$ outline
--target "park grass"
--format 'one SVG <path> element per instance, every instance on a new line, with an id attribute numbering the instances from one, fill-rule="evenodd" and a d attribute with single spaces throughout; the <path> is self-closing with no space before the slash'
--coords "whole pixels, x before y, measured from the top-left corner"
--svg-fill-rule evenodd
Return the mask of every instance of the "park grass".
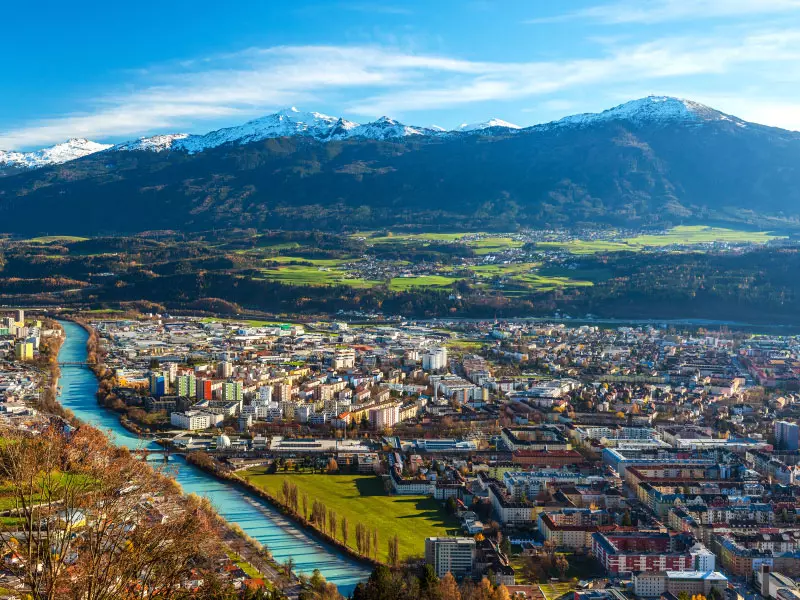
<path id="1" fill-rule="evenodd" d="M 356 288 L 367 288 L 372 287 L 380 282 L 356 278 L 346 278 L 344 272 L 338 269 L 314 266 L 288 264 L 288 265 L 275 268 L 262 269 L 261 273 L 266 280 L 295 285 L 324 286 L 344 285 Z"/>
<path id="2" fill-rule="evenodd" d="M 61 235 L 53 235 L 49 236 L 42 236 L 23 240 L 32 243 L 38 243 L 45 244 L 57 242 L 71 242 L 86 241 L 91 238 L 77 236 Z"/>
<path id="3" fill-rule="evenodd" d="M 478 278 L 486 278 L 507 277 L 530 272 L 541 264 L 539 263 L 528 262 L 524 263 L 498 264 L 489 264 L 470 266 L 469 270 L 473 272 Z"/>
<path id="4" fill-rule="evenodd" d="M 533 290 L 538 291 L 550 291 L 561 288 L 582 287 L 590 287 L 594 285 L 591 281 L 572 279 L 568 277 L 552 276 L 547 276 L 531 273 L 532 274 L 522 275 L 514 278 L 513 281 L 521 283 Z"/>
<path id="5" fill-rule="evenodd" d="M 689 246 L 715 243 L 744 244 L 763 244 L 773 240 L 785 238 L 765 231 L 755 232 L 716 227 L 697 225 L 674 227 L 662 234 L 647 234 L 624 239 L 620 241 L 600 240 L 572 240 L 564 242 L 540 242 L 536 244 L 538 248 L 562 249 L 576 255 L 582 255 L 624 251 L 637 252 L 650 248 L 662 248 L 670 246 Z"/>
<path id="6" fill-rule="evenodd" d="M 285 478 L 297 485 L 300 498 L 306 493 L 310 507 L 314 500 L 322 501 L 327 508 L 336 511 L 339 524 L 343 516 L 347 518 L 350 530 L 348 545 L 355 549 L 355 528 L 357 523 L 363 523 L 369 530 L 378 529 L 378 556 L 380 560 L 387 561 L 388 540 L 397 534 L 402 557 L 424 556 L 424 541 L 426 537 L 447 536 L 459 527 L 456 519 L 446 514 L 441 503 L 430 497 L 422 496 L 399 496 L 386 494 L 381 478 L 373 475 L 338 475 L 316 474 L 264 474 L 264 468 L 258 467 L 240 474 L 252 484 L 268 491 L 271 495 L 278 497 Z M 341 539 L 341 524 L 337 528 L 337 539 Z"/>
<path id="7" fill-rule="evenodd" d="M 523 246 L 524 242 L 508 237 L 496 236 L 482 238 L 477 240 L 471 240 L 466 243 L 471 247 L 477 255 L 484 255 L 493 254 L 511 248 L 519 248 Z"/>
<path id="8" fill-rule="evenodd" d="M 396 277 L 391 279 L 389 285 L 389 289 L 396 291 L 405 291 L 419 287 L 446 287 L 451 285 L 459 279 L 457 278 L 435 275 L 426 275 L 428 276 L 408 277 Z"/>
<path id="9" fill-rule="evenodd" d="M 228 548 L 226 551 L 228 558 L 235 564 L 244 571 L 246 575 L 252 579 L 262 579 L 264 576 L 247 561 L 234 551 Z"/>
<path id="10" fill-rule="evenodd" d="M 575 583 L 567 582 L 561 582 L 557 583 L 551 583 L 538 585 L 544 595 L 546 600 L 556 600 L 565 594 L 572 592 L 576 587 Z"/>
<path id="11" fill-rule="evenodd" d="M 494 265 L 480 265 L 468 267 L 480 279 L 508 278 L 509 283 L 514 283 L 536 291 L 550 291 L 558 288 L 575 287 L 587 287 L 593 285 L 592 281 L 572 278 L 566 275 L 543 275 L 537 269 L 541 264 L 528 262 Z"/>
<path id="12" fill-rule="evenodd" d="M 758 232 L 737 230 L 725 228 L 696 225 L 697 226 L 678 226 L 671 229 L 663 235 L 643 235 L 627 239 L 627 243 L 643 247 L 660 247 L 672 245 L 691 245 L 718 242 L 763 244 L 776 239 L 780 239 L 786 236 L 777 236 L 765 231 Z"/>
<path id="13" fill-rule="evenodd" d="M 351 237 L 365 237 L 368 244 L 409 244 L 418 243 L 423 245 L 430 242 L 451 243 L 462 243 L 473 249 L 477 255 L 491 254 L 510 248 L 517 248 L 523 246 L 523 242 L 502 234 L 488 234 L 484 232 L 431 233 L 405 234 L 392 234 L 381 236 L 373 236 L 374 232 L 358 232 Z M 463 239 L 467 236 L 476 236 L 482 236 L 476 239 Z"/>
<path id="14" fill-rule="evenodd" d="M 452 350 L 474 351 L 479 349 L 484 346 L 486 342 L 478 340 L 450 339 L 445 342 L 445 346 Z"/>
<path id="15" fill-rule="evenodd" d="M 268 262 L 275 262 L 283 265 L 300 264 L 304 263 L 313 265 L 317 267 L 335 267 L 354 259 L 316 259 L 294 256 L 277 256 L 263 259 Z"/>
<path id="16" fill-rule="evenodd" d="M 199 322 L 206 323 L 212 323 L 216 322 L 225 323 L 239 323 L 254 327 L 270 327 L 286 325 L 292 325 L 297 324 L 284 321 L 263 320 L 253 319 L 239 319 L 215 317 L 202 317 Z"/>
<path id="17" fill-rule="evenodd" d="M 640 251 L 641 247 L 625 243 L 602 240 L 571 240 L 564 242 L 537 242 L 536 247 L 542 249 L 560 249 L 576 255 L 585 255 L 601 253 L 629 251 L 633 252 Z"/>

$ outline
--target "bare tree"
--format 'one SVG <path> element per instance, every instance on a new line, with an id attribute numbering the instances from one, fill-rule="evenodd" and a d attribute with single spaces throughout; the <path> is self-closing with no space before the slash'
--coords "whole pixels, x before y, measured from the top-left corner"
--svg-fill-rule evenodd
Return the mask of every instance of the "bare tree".
<path id="1" fill-rule="evenodd" d="M 0 447 L 0 476 L 12 491 L 15 525 L 0 528 L 0 543 L 20 556 L 19 574 L 35 599 L 78 598 L 85 600 L 109 600 L 122 597 L 171 598 L 178 591 L 183 580 L 195 569 L 202 570 L 214 549 L 213 515 L 207 503 L 182 498 L 175 483 L 155 471 L 144 462 L 134 459 L 127 450 L 114 448 L 98 430 L 83 426 L 68 435 L 55 426 L 34 437 L 15 431 L 2 433 L 8 442 Z"/>

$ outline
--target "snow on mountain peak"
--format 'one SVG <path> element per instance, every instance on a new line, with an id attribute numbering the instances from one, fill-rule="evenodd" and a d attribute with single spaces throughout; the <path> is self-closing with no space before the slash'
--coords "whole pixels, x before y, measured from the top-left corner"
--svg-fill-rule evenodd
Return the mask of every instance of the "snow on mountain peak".
<path id="1" fill-rule="evenodd" d="M 744 125 L 744 122 L 699 103 L 684 99 L 667 96 L 647 96 L 647 97 L 627 102 L 599 113 L 586 113 L 573 115 L 546 125 L 569 126 L 583 126 L 606 121 L 623 120 L 638 124 L 643 124 L 696 123 L 708 121 L 728 120 Z"/>
<path id="2" fill-rule="evenodd" d="M 60 164 L 110 148 L 112 145 L 101 144 L 82 138 L 70 138 L 65 142 L 30 152 L 0 151 L 0 165 L 13 166 L 23 168 L 36 168 L 56 164 Z"/>
<path id="3" fill-rule="evenodd" d="M 116 151 L 128 151 L 141 150 L 157 152 L 173 148 L 176 142 L 191 137 L 188 133 L 177 133 L 175 134 L 163 134 L 140 138 L 119 144 L 112 148 Z"/>
<path id="4" fill-rule="evenodd" d="M 383 116 L 375 121 L 355 127 L 351 132 L 350 137 L 354 137 L 380 140 L 397 139 L 411 136 L 424 135 L 436 135 L 440 133 L 433 129 L 408 126 L 386 116 Z"/>
<path id="5" fill-rule="evenodd" d="M 292 105 L 275 113 L 251 120 L 241 125 L 219 129 L 202 135 L 180 133 L 156 135 L 126 142 L 113 146 L 97 143 L 81 138 L 72 138 L 61 144 L 31 152 L 0 152 L 0 165 L 27 168 L 33 168 L 62 163 L 110 148 L 116 151 L 181 151 L 195 153 L 227 144 L 245 144 L 272 138 L 291 137 L 306 137 L 325 142 L 352 139 L 396 140 L 414 136 L 447 136 L 460 133 L 476 135 L 505 135 L 523 128 L 495 117 L 481 123 L 463 124 L 451 131 L 435 126 L 429 128 L 406 125 L 387 116 L 383 116 L 372 122 L 361 124 L 316 112 L 305 112 Z M 692 101 L 668 96 L 649 96 L 622 104 L 602 112 L 573 115 L 553 122 L 528 128 L 533 131 L 550 129 L 556 127 L 585 127 L 611 121 L 625 121 L 639 125 L 700 124 L 712 121 L 729 121 L 741 127 L 747 127 L 749 123 Z"/>
<path id="6" fill-rule="evenodd" d="M 469 124 L 465 123 L 460 125 L 455 131 L 464 132 L 480 131 L 496 127 L 516 130 L 522 128 L 519 126 L 500 119 L 492 118 L 484 122 Z"/>

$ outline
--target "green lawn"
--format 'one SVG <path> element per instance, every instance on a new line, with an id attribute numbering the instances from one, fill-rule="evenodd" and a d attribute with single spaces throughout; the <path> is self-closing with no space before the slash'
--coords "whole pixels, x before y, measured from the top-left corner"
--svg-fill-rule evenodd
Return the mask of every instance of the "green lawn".
<path id="1" fill-rule="evenodd" d="M 538 291 L 550 291 L 557 288 L 574 287 L 588 287 L 593 285 L 592 281 L 577 280 L 566 277 L 540 275 L 535 273 L 518 276 L 513 279 L 514 282 L 522 283 L 531 289 Z"/>
<path id="2" fill-rule="evenodd" d="M 529 263 L 493 264 L 478 265 L 469 267 L 470 271 L 474 272 L 477 277 L 482 278 L 508 277 L 524 273 L 528 273 L 540 265 L 540 263 Z"/>
<path id="3" fill-rule="evenodd" d="M 572 592 L 576 586 L 569 582 L 546 584 L 538 585 L 547 600 L 555 600 L 567 593 Z"/>
<path id="4" fill-rule="evenodd" d="M 784 238 L 764 231 L 758 232 L 737 230 L 725 228 L 696 225 L 691 226 L 677 226 L 661 234 L 642 235 L 617 241 L 599 240 L 574 240 L 566 242 L 541 242 L 536 245 L 542 248 L 560 248 L 577 255 L 604 252 L 630 251 L 636 252 L 648 247 L 662 247 L 674 245 L 697 245 L 715 242 L 763 244 L 772 240 Z"/>
<path id="5" fill-rule="evenodd" d="M 54 235 L 50 236 L 44 236 L 32 238 L 24 241 L 35 243 L 41 243 L 66 242 L 70 242 L 85 241 L 89 239 L 84 237 L 63 235 Z"/>
<path id="6" fill-rule="evenodd" d="M 390 280 L 389 289 L 396 291 L 404 291 L 418 287 L 445 287 L 451 285 L 459 279 L 455 278 L 437 275 L 426 275 L 428 276 L 410 277 L 395 277 Z"/>
<path id="7" fill-rule="evenodd" d="M 494 234 L 490 235 L 480 232 L 436 233 L 402 234 L 394 234 L 372 237 L 372 232 L 360 232 L 352 235 L 355 237 L 366 237 L 367 244 L 406 243 L 418 243 L 423 244 L 433 242 L 442 242 L 446 243 L 461 242 L 474 249 L 475 253 L 481 255 L 494 253 L 509 248 L 521 247 L 524 243 L 503 234 Z M 483 235 L 478 239 L 462 239 L 468 235 Z"/>
<path id="8" fill-rule="evenodd" d="M 249 319 L 237 319 L 213 317 L 202 317 L 199 322 L 206 323 L 212 323 L 216 322 L 225 323 L 232 323 L 243 324 L 255 327 L 280 326 L 283 325 L 291 325 L 294 323 L 265 320 Z"/>
<path id="9" fill-rule="evenodd" d="M 316 259 L 294 256 L 276 256 L 263 259 L 268 262 L 274 262 L 282 264 L 293 264 L 308 263 L 318 267 L 335 267 L 345 262 L 352 261 L 356 259 Z"/>
<path id="10" fill-rule="evenodd" d="M 296 285 L 308 285 L 321 286 L 344 285 L 359 288 L 365 288 L 375 286 L 378 282 L 354 278 L 346 278 L 344 272 L 338 269 L 326 267 L 289 264 L 288 265 L 275 268 L 262 269 L 261 272 L 265 280 L 276 281 Z"/>
<path id="11" fill-rule="evenodd" d="M 247 561 L 243 559 L 240 555 L 232 550 L 228 549 L 226 551 L 227 556 L 252 579 L 260 579 L 264 576 Z"/>
<path id="12" fill-rule="evenodd" d="M 735 230 L 731 229 L 697 225 L 699 226 L 678 226 L 671 229 L 664 235 L 644 235 L 626 240 L 628 243 L 640 246 L 664 246 L 676 244 L 696 244 L 716 242 L 743 243 L 751 243 L 762 244 L 772 240 L 781 238 L 786 236 L 777 236 L 763 231 L 759 232 Z"/>
<path id="13" fill-rule="evenodd" d="M 493 236 L 476 240 L 472 240 L 466 243 L 475 250 L 475 254 L 480 255 L 492 254 L 510 248 L 518 248 L 524 246 L 524 242 L 507 237 L 499 236 Z"/>
<path id="14" fill-rule="evenodd" d="M 484 346 L 487 342 L 479 340 L 451 339 L 445 342 L 445 346 L 453 350 L 461 350 L 469 352 L 474 352 Z"/>
<path id="15" fill-rule="evenodd" d="M 302 493 L 308 494 L 309 505 L 317 498 L 329 508 L 336 511 L 339 523 L 344 515 L 348 520 L 350 530 L 348 545 L 355 548 L 355 528 L 357 523 L 363 523 L 370 531 L 377 527 L 379 532 L 379 558 L 386 561 L 388 540 L 396 534 L 398 538 L 402 557 L 424 556 L 424 541 L 426 537 L 445 536 L 458 528 L 458 521 L 444 512 L 442 503 L 426 496 L 396 496 L 386 494 L 380 477 L 367 475 L 288 474 L 277 473 L 272 475 L 264 474 L 264 469 L 259 467 L 240 474 L 254 485 L 264 488 L 277 498 L 285 477 L 297 485 L 302 504 Z M 339 524 L 336 538 L 341 539 L 341 529 Z"/>

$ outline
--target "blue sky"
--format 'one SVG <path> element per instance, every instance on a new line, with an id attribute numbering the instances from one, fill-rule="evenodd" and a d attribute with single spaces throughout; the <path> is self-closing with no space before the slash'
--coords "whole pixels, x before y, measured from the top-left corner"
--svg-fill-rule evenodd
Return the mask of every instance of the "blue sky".
<path id="1" fill-rule="evenodd" d="M 595 112 L 652 93 L 690 98 L 751 121 L 800 130 L 800 0 L 405 0 L 184 1 L 172 0 L 126 2 L 41 0 L 34 3 L 7 3 L 0 22 L 5 57 L 0 86 L 0 149 L 31 149 L 79 136 L 99 141 L 119 141 L 149 134 L 181 131 L 201 132 L 238 123 L 292 105 L 365 123 L 385 114 L 411 124 L 450 127 L 496 117 L 526 126 L 578 112 Z"/>

